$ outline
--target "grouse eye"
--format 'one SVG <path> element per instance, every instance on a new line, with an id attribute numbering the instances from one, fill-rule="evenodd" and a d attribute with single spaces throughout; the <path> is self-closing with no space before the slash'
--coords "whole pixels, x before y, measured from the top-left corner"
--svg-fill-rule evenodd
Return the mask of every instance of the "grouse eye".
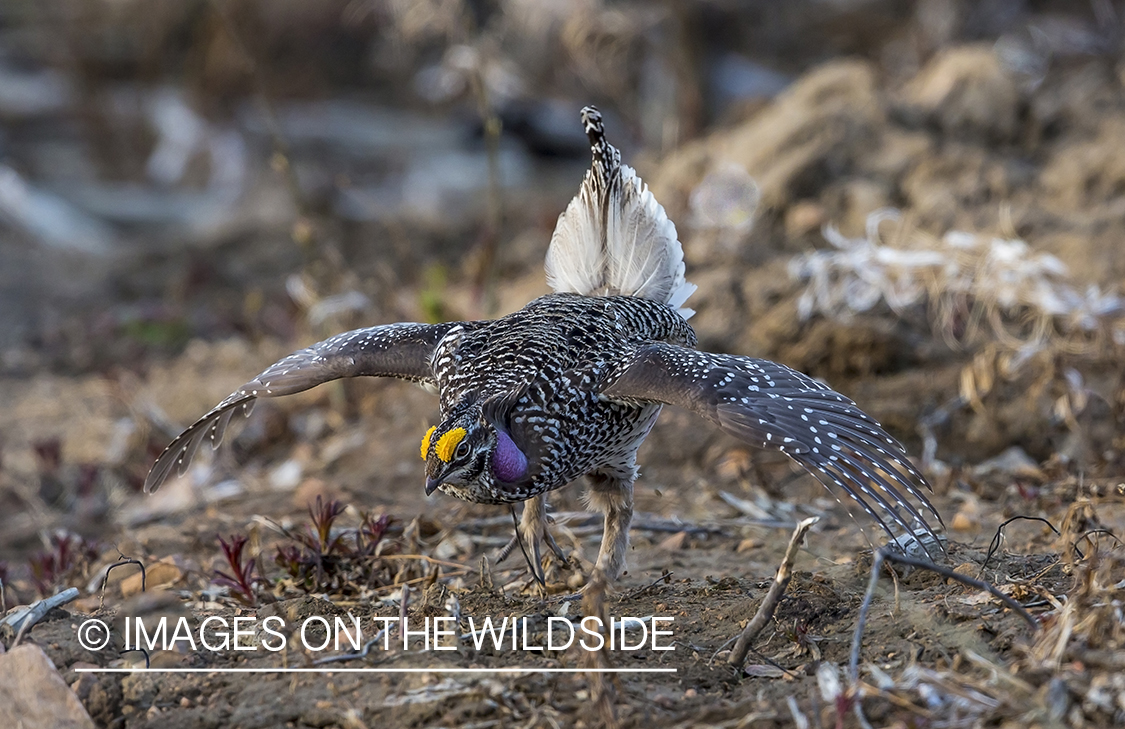
<path id="1" fill-rule="evenodd" d="M 463 440 L 457 447 L 454 455 L 455 459 L 461 459 L 468 455 L 470 448 L 469 444 Z"/>

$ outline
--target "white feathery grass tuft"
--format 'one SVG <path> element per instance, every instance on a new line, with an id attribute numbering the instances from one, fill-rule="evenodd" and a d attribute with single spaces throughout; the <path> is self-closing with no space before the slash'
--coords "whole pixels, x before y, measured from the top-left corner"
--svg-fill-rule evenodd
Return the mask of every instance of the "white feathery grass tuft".
<path id="1" fill-rule="evenodd" d="M 939 239 L 916 235 L 904 246 L 880 238 L 881 223 L 900 221 L 898 210 L 886 209 L 870 213 L 865 237 L 849 239 L 828 225 L 823 234 L 833 248 L 800 255 L 790 262 L 790 274 L 808 284 L 797 305 L 802 320 L 818 313 L 835 319 L 869 311 L 881 302 L 900 315 L 910 307 L 924 305 L 932 309 L 938 330 L 946 335 L 957 312 L 976 307 L 983 314 L 967 319 L 988 325 L 988 337 L 1026 356 L 1056 340 L 1107 330 L 1113 342 L 1125 345 L 1125 297 L 1092 285 L 1083 288 L 1069 280 L 1066 264 L 1049 253 L 1035 252 L 1024 241 L 951 230 Z M 969 332 L 957 338 L 963 340 L 979 332 Z"/>

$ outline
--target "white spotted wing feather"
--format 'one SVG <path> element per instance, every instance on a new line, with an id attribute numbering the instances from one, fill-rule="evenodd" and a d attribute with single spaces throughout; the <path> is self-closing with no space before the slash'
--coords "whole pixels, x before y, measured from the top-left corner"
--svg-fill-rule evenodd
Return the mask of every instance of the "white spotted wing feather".
<path id="1" fill-rule="evenodd" d="M 431 367 L 432 355 L 441 339 L 456 323 L 436 325 L 399 323 L 354 330 L 340 334 L 289 355 L 268 368 L 234 392 L 175 439 L 161 454 L 146 477 L 144 492 L 153 492 L 176 471 L 182 476 L 201 445 L 206 442 L 217 449 L 233 415 L 239 411 L 248 416 L 257 398 L 283 396 L 297 393 L 336 379 L 360 376 L 389 376 L 424 383 L 433 383 L 434 377 Z"/>
<path id="2" fill-rule="evenodd" d="M 940 517 L 924 492 L 925 479 L 906 457 L 903 447 L 848 398 L 809 377 L 778 363 L 733 355 L 707 353 L 668 344 L 656 343 L 639 348 L 610 378 L 602 393 L 605 398 L 629 402 L 657 402 L 686 408 L 718 425 L 721 429 L 753 445 L 785 453 L 826 486 L 841 488 L 893 538 L 897 536 L 883 516 L 909 531 L 920 528 L 938 540 L 925 518 L 903 493 L 911 495 L 940 522 Z"/>

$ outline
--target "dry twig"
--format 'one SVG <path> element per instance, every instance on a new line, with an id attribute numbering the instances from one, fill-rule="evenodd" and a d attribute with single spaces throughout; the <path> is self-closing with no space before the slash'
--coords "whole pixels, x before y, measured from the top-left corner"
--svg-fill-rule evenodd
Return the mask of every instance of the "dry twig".
<path id="1" fill-rule="evenodd" d="M 933 571 L 942 576 L 988 592 L 1012 609 L 1026 621 L 1033 631 L 1038 631 L 1040 626 L 1021 604 L 989 583 L 956 572 L 928 561 L 908 557 L 888 546 L 875 551 L 868 586 L 861 606 L 853 639 L 848 674 L 852 695 L 856 695 L 859 686 L 858 667 L 862 639 L 868 613 L 873 600 L 879 576 L 885 561 L 891 561 Z M 855 711 L 861 724 L 867 725 L 860 701 L 854 701 Z"/>
<path id="2" fill-rule="evenodd" d="M 145 566 L 140 560 L 129 558 L 125 558 L 106 567 L 100 590 L 99 610 L 104 608 L 104 603 L 105 593 L 108 582 L 108 578 L 110 573 L 114 568 L 131 564 L 139 565 L 141 572 L 141 593 L 145 592 L 147 588 L 147 575 Z"/>
<path id="3" fill-rule="evenodd" d="M 64 605 L 78 598 L 80 593 L 78 589 L 72 587 L 57 594 L 34 603 L 24 611 L 15 613 L 3 621 L 17 631 L 14 639 L 9 649 L 14 649 L 21 641 L 24 634 L 28 631 L 54 608 Z"/>
<path id="4" fill-rule="evenodd" d="M 1026 520 L 1039 521 L 1044 523 L 1057 535 L 1061 536 L 1060 531 L 1046 519 L 1039 517 L 1022 515 L 1018 515 L 1008 519 L 999 525 L 989 547 L 987 554 L 978 574 L 983 575 L 988 563 L 999 549 L 1003 539 L 1003 531 L 1004 527 L 1013 522 L 1019 520 Z"/>
<path id="5" fill-rule="evenodd" d="M 584 650 L 582 661 L 587 668 L 595 669 L 586 675 L 594 708 L 603 726 L 614 727 L 618 726 L 615 704 L 616 693 L 612 682 L 606 674 L 596 669 L 605 668 L 610 665 L 608 651 L 604 642 L 598 650 Z M 583 616 L 598 618 L 605 630 L 611 631 L 613 624 L 606 614 L 605 603 L 607 588 L 607 580 L 601 570 L 594 569 L 583 595 L 582 606 Z"/>
<path id="6" fill-rule="evenodd" d="M 775 579 L 753 618 L 743 630 L 727 661 L 729 665 L 741 668 L 744 664 L 752 643 L 771 619 L 778 603 L 783 595 L 791 578 L 792 565 L 799 547 L 810 527 L 818 521 L 820 517 L 810 517 L 798 523 L 791 537 L 784 556 L 775 576 Z"/>

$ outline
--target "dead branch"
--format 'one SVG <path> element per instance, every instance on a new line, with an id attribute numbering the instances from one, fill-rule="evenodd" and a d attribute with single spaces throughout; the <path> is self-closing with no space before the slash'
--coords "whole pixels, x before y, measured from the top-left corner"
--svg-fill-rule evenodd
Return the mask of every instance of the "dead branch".
<path id="1" fill-rule="evenodd" d="M 25 634 L 55 607 L 60 607 L 78 598 L 80 593 L 78 589 L 72 587 L 53 596 L 41 600 L 33 604 L 25 610 L 17 610 L 3 622 L 17 632 L 9 650 L 14 649 L 20 642 Z"/>
<path id="2" fill-rule="evenodd" d="M 853 639 L 849 665 L 849 679 L 853 687 L 857 686 L 859 655 L 868 612 L 872 603 L 882 567 L 886 560 L 932 571 L 942 576 L 988 592 L 1009 607 L 1028 623 L 1033 632 L 1038 631 L 1040 626 L 1021 604 L 989 583 L 967 576 L 925 560 L 921 560 L 906 556 L 888 547 L 883 547 L 875 552 L 867 589 L 859 613 Z"/>
<path id="3" fill-rule="evenodd" d="M 774 612 L 790 581 L 792 565 L 799 547 L 810 527 L 818 521 L 820 517 L 811 517 L 798 523 L 791 537 L 784 556 L 775 576 L 775 579 L 753 618 L 743 630 L 727 661 L 728 665 L 741 668 L 744 664 L 752 643 L 772 618 Z"/>

